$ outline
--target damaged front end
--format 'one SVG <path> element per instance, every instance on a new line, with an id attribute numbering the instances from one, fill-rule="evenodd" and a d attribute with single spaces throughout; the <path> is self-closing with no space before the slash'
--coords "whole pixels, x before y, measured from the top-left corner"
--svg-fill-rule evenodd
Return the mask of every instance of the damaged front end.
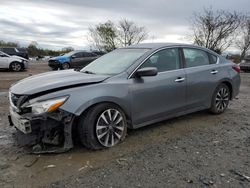
<path id="1" fill-rule="evenodd" d="M 35 96 L 23 95 L 18 95 L 11 93 L 9 94 L 10 104 L 10 112 L 9 119 L 10 125 L 14 126 L 17 130 L 15 136 L 19 145 L 24 146 L 28 146 L 31 148 L 33 153 L 58 153 L 67 151 L 73 147 L 72 134 L 72 127 L 75 117 L 76 116 L 59 108 L 59 107 L 65 103 L 68 97 L 66 96 L 40 101 L 33 97 Z"/>

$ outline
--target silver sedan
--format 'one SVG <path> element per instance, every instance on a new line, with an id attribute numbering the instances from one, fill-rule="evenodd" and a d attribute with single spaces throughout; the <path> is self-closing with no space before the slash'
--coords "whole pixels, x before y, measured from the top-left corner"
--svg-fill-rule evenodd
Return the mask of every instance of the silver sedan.
<path id="1" fill-rule="evenodd" d="M 157 44 L 140 44 L 124 48 L 118 49 L 99 58 L 88 65 L 80 71 L 69 70 L 46 73 L 30 77 L 18 82 L 10 88 L 10 123 L 17 128 L 21 136 L 25 136 L 25 144 L 31 144 L 37 151 L 51 152 L 56 150 L 49 150 L 50 146 L 56 146 L 64 151 L 73 147 L 72 136 L 72 130 L 77 130 L 78 136 L 84 146 L 91 149 L 100 149 L 114 146 L 124 140 L 128 128 L 134 129 L 171 118 L 206 109 L 215 114 L 223 113 L 227 108 L 229 103 L 239 92 L 240 82 L 239 67 L 221 56 L 207 49 L 193 45 L 177 44 Z"/>

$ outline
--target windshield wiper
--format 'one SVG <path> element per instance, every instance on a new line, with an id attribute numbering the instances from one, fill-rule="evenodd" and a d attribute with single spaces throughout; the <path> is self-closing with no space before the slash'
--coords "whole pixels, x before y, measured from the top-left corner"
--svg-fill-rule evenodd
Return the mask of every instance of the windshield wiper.
<path id="1" fill-rule="evenodd" d="M 96 74 L 93 72 L 89 71 L 85 70 L 87 71 L 83 71 L 82 73 L 91 74 Z"/>

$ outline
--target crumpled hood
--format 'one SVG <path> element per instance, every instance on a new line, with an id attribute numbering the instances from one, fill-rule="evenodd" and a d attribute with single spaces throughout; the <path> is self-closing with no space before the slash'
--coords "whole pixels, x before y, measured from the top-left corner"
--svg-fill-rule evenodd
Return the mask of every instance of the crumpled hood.
<path id="1" fill-rule="evenodd" d="M 71 69 L 72 70 L 66 70 L 53 72 L 49 72 L 32 76 L 19 81 L 10 88 L 10 91 L 15 94 L 22 95 L 27 95 L 34 94 L 47 91 L 66 87 L 71 86 L 73 87 L 77 85 L 95 83 L 101 82 L 108 78 L 110 76 L 104 75 L 100 75 L 88 74 L 75 71 Z"/>
<path id="2" fill-rule="evenodd" d="M 22 60 L 26 61 L 28 60 L 24 58 L 19 56 L 13 55 L 10 57 Z"/>

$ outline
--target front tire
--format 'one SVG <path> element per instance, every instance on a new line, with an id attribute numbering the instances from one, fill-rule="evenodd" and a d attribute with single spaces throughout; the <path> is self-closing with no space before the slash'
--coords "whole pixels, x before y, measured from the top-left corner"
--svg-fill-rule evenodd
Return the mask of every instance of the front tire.
<path id="1" fill-rule="evenodd" d="M 225 84 L 220 84 L 216 89 L 213 95 L 212 101 L 211 104 L 210 112 L 212 112 L 214 114 L 220 114 L 224 112 L 227 108 L 229 103 L 230 97 L 230 92 L 229 87 Z"/>
<path id="2" fill-rule="evenodd" d="M 17 62 L 12 62 L 10 65 L 10 69 L 15 72 L 18 72 L 22 70 L 22 68 L 23 68 L 21 63 Z"/>
<path id="3" fill-rule="evenodd" d="M 69 63 L 63 63 L 61 66 L 62 70 L 66 70 L 70 68 L 70 67 Z"/>
<path id="4" fill-rule="evenodd" d="M 109 148 L 114 146 L 118 144 L 124 140 L 127 133 L 127 124 L 126 117 L 122 110 L 117 106 L 113 104 L 107 103 L 103 103 L 95 106 L 91 108 L 85 113 L 81 116 L 79 121 L 78 128 L 79 137 L 83 145 L 88 148 L 96 150 L 105 148 Z"/>

